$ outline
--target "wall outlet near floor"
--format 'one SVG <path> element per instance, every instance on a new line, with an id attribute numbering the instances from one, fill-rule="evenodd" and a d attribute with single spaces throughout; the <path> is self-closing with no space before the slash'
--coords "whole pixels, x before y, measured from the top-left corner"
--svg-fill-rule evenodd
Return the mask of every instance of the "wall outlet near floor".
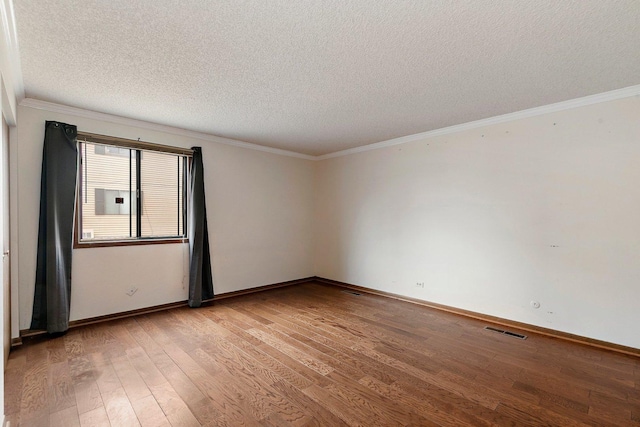
<path id="1" fill-rule="evenodd" d="M 132 296 L 137 292 L 138 288 L 136 287 L 132 287 L 125 293 L 129 296 Z"/>
<path id="2" fill-rule="evenodd" d="M 416 285 L 416 287 L 424 288 L 425 283 L 423 282 L 417 282 Z"/>

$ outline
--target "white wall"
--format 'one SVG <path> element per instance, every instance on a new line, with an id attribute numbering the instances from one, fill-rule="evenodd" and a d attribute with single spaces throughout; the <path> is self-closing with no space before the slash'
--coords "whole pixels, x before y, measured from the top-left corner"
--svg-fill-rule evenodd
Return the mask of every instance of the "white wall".
<path id="1" fill-rule="evenodd" d="M 324 160 L 316 164 L 315 271 L 318 276 L 629 346 L 640 349 L 640 308 L 640 125 L 640 97 L 636 96 L 365 152 Z M 529 302 L 540 301 L 541 308 L 533 309 Z M 418 288 L 415 282 L 425 282 L 425 288 Z"/>
<path id="2" fill-rule="evenodd" d="M 9 261 L 3 254 L 0 264 L 0 277 L 2 280 L 2 292 L 0 292 L 0 316 L 2 319 L 2 326 L 0 329 L 0 340 L 3 346 L 2 369 L 2 374 L 0 380 L 0 425 L 4 426 L 4 374 L 8 359 L 10 347 L 11 339 L 10 331 L 11 327 L 10 320 L 10 282 L 4 278 L 9 276 L 7 269 Z M 5 105 L 0 105 L 0 112 L 0 174 L 0 240 L 3 244 L 3 253 L 5 246 L 6 231 L 4 225 L 7 219 L 6 191 L 8 187 L 5 177 L 8 151 L 5 154 L 5 148 L 8 147 L 9 136 L 4 114 Z M 0 72 L 0 93 L 5 93 L 1 77 Z"/>
<path id="3" fill-rule="evenodd" d="M 313 216 L 313 167 L 309 160 L 285 156 L 103 121 L 21 106 L 18 110 L 18 141 L 10 147 L 17 152 L 17 164 L 13 164 L 17 188 L 17 220 L 11 223 L 19 235 L 17 251 L 20 329 L 28 329 L 31 318 L 35 276 L 40 176 L 45 120 L 56 120 L 77 125 L 78 130 L 181 147 L 202 146 L 205 172 L 205 186 L 214 280 L 214 292 L 218 294 L 312 276 L 313 272 L 312 224 Z M 71 321 L 183 300 L 187 299 L 186 245 L 169 244 L 148 246 L 74 249 L 72 272 Z M 125 294 L 132 285 L 139 290 L 131 297 Z"/>
<path id="4" fill-rule="evenodd" d="M 4 138 L 3 142 L 7 142 L 7 134 L 8 128 L 4 126 L 4 120 L 10 126 L 16 126 L 16 107 L 19 97 L 23 95 L 21 78 L 15 73 L 19 68 L 19 58 L 17 54 L 16 37 L 11 2 L 7 0 L 0 0 L 0 115 L 3 120 L 3 125 L 0 131 L 0 137 Z M 0 276 L 3 280 L 3 289 L 0 295 L 0 316 L 2 320 L 2 326 L 0 330 L 0 340 L 3 344 L 4 354 L 2 365 L 2 374 L 0 378 L 0 425 L 4 425 L 4 372 L 6 365 L 7 350 L 10 346 L 11 336 L 8 332 L 13 326 L 10 321 L 11 317 L 9 301 L 10 292 L 7 286 L 11 284 L 4 280 L 11 260 L 4 257 L 0 265 Z M 2 197 L 0 201 L 0 225 L 3 233 L 6 231 L 3 227 L 8 206 L 6 206 L 6 197 Z M 5 194 L 7 189 L 4 172 L 0 183 Z M 3 146 L 1 160 L 6 160 L 6 154 Z M 1 242 L 5 243 L 5 236 L 2 237 Z M 7 163 L 2 161 L 2 169 Z"/>
<path id="5" fill-rule="evenodd" d="M 10 234 L 9 227 L 10 223 L 9 206 L 9 175 L 8 171 L 9 159 L 9 128 L 5 120 L 4 116 L 2 116 L 2 130 L 0 133 L 0 195 L 1 199 L 0 204 L 2 211 L 0 215 L 0 224 L 2 228 L 0 242 L 2 242 L 2 254 L 0 270 L 0 276 L 3 288 L 2 295 L 2 331 L 5 363 L 8 359 L 11 341 L 11 317 L 10 266 Z"/>

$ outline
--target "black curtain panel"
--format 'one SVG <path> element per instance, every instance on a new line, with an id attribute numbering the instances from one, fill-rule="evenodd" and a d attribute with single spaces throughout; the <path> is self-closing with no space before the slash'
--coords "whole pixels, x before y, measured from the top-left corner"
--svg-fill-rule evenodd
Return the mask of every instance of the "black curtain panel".
<path id="1" fill-rule="evenodd" d="M 207 222 L 204 183 L 202 155 L 201 147 L 192 147 L 193 153 L 191 172 L 191 187 L 189 231 L 190 261 L 189 294 L 188 303 L 190 307 L 199 307 L 203 301 L 210 299 L 214 296 Z"/>
<path id="2" fill-rule="evenodd" d="M 75 203 L 77 168 L 77 126 L 46 120 L 41 181 L 40 210 L 35 290 L 31 329 L 45 329 L 50 333 L 58 333 L 65 332 L 69 325 L 71 286 L 71 268 Z"/>

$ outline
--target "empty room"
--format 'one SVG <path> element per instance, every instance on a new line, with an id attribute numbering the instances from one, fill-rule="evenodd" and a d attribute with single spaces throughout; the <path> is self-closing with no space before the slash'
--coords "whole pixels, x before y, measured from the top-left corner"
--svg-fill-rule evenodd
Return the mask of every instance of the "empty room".
<path id="1" fill-rule="evenodd" d="M 3 373 L 0 391 L 1 427 L 186 426 L 640 426 L 640 3 L 636 0 L 476 0 L 338 1 L 0 0 L 0 79 L 2 122 L 0 137 L 0 216 Z"/>

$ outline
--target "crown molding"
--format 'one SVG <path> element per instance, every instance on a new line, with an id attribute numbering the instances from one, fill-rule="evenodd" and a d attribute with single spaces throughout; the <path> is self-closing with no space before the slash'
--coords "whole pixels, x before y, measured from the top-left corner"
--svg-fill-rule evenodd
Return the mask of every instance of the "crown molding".
<path id="1" fill-rule="evenodd" d="M 20 106 L 52 112 L 72 115 L 116 124 L 129 126 L 176 135 L 177 136 L 188 137 L 205 141 L 218 143 L 279 155 L 304 159 L 309 160 L 316 160 L 317 157 L 285 150 L 262 146 L 246 142 L 218 136 L 150 122 L 104 113 L 64 105 L 30 98 L 26 98 L 20 102 Z"/>
<path id="2" fill-rule="evenodd" d="M 20 105 L 31 108 L 67 114 L 146 129 L 213 142 L 280 155 L 315 161 L 319 161 L 398 145 L 407 143 L 503 123 L 600 103 L 640 95 L 640 84 L 629 87 L 538 107 L 434 130 L 392 139 L 354 148 L 318 156 L 308 155 L 285 150 L 268 147 L 200 132 L 108 114 L 29 98 L 23 99 Z"/>
<path id="3" fill-rule="evenodd" d="M 315 157 L 315 160 L 322 160 L 344 156 L 393 146 L 474 129 L 483 127 L 537 116 L 595 104 L 630 97 L 640 95 L 640 85 L 636 85 L 628 87 L 598 94 L 519 111 L 461 124 L 416 134 L 401 137 L 323 155 Z"/>

